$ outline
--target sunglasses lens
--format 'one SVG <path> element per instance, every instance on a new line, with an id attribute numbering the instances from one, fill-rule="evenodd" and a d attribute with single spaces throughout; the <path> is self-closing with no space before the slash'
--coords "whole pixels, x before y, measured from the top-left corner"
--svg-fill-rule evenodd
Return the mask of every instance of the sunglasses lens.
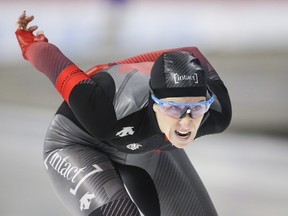
<path id="1" fill-rule="evenodd" d="M 163 112 L 165 114 L 175 118 L 179 118 L 184 117 L 187 110 L 190 110 L 190 113 L 192 118 L 196 118 L 206 113 L 209 108 L 209 105 L 203 104 L 190 107 L 183 106 L 179 106 L 173 105 L 165 104 L 161 106 L 159 106 L 159 107 L 162 113 Z"/>
<path id="2" fill-rule="evenodd" d="M 164 113 L 172 117 L 176 118 L 180 118 L 181 114 L 181 113 L 185 112 L 185 106 L 180 106 L 165 104 L 161 106 L 160 105 L 160 110 Z"/>
<path id="3" fill-rule="evenodd" d="M 205 104 L 201 104 L 201 105 L 192 106 L 190 109 L 191 109 L 191 112 L 192 118 L 196 118 L 202 115 L 207 112 L 207 111 L 209 108 L 209 106 Z"/>

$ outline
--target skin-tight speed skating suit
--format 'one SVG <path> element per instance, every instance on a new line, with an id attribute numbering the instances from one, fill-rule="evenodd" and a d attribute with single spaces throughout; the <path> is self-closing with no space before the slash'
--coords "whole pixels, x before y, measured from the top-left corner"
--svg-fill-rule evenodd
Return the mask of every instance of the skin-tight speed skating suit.
<path id="1" fill-rule="evenodd" d="M 136 216 L 140 215 L 151 216 L 213 216 L 217 215 L 216 211 L 203 184 L 183 149 L 177 149 L 171 144 L 160 130 L 152 107 L 153 103 L 150 98 L 149 87 L 149 74 L 154 61 L 164 51 L 180 50 L 187 51 L 195 55 L 200 61 L 208 78 L 208 84 L 211 91 L 218 97 L 205 115 L 196 137 L 221 132 L 229 125 L 231 117 L 231 107 L 228 93 L 223 83 L 213 68 L 196 47 L 188 47 L 151 52 L 115 62 L 96 66 L 84 73 L 55 46 L 46 42 L 39 42 L 30 45 L 26 52 L 27 59 L 40 71 L 47 76 L 65 100 L 56 113 L 47 131 L 44 148 L 44 165 L 54 188 L 59 197 L 73 215 L 90 216 Z"/>

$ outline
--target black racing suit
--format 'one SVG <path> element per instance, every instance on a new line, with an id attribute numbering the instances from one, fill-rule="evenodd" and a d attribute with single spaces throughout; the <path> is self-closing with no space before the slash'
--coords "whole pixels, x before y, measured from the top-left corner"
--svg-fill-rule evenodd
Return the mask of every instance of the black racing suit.
<path id="1" fill-rule="evenodd" d="M 61 53 L 59 49 L 50 43 L 40 42 L 32 44 L 28 48 L 26 54 L 30 62 L 50 79 L 65 100 L 56 113 L 47 131 L 44 148 L 44 164 L 54 187 L 61 200 L 74 215 L 93 216 L 135 216 L 139 215 L 152 216 L 211 216 L 218 215 L 200 179 L 183 149 L 177 149 L 171 144 L 160 130 L 152 108 L 153 103 L 150 98 L 149 91 L 149 73 L 154 61 L 165 50 L 152 52 L 115 62 L 94 67 L 85 74 L 72 62 Z M 231 118 L 231 107 L 228 93 L 223 83 L 213 68 L 196 47 L 187 47 L 168 50 L 182 50 L 191 52 L 199 59 L 207 75 L 209 88 L 218 98 L 205 115 L 196 137 L 221 132 L 229 125 Z"/>

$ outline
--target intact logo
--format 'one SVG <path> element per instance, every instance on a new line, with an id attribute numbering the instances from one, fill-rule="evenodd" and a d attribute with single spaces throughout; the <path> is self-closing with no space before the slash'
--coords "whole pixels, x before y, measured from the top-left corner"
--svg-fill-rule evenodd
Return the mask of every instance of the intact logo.
<path id="1" fill-rule="evenodd" d="M 96 164 L 91 165 L 91 167 L 81 167 L 75 166 L 70 162 L 69 161 L 69 156 L 62 156 L 61 153 L 64 149 L 58 149 L 53 151 L 45 158 L 44 163 L 45 166 L 48 171 L 51 168 L 55 170 L 58 174 L 71 183 L 70 193 L 75 196 L 82 185 L 83 183 L 85 187 L 85 181 L 89 178 L 97 173 L 98 173 L 103 171 L 101 167 Z M 90 206 L 91 202 L 95 197 L 94 193 L 90 193 L 88 192 L 79 200 L 80 204 L 80 211 L 87 210 L 91 207 Z"/>
<path id="2" fill-rule="evenodd" d="M 120 131 L 116 133 L 116 136 L 123 137 L 130 135 L 133 135 L 135 131 L 132 129 L 135 127 L 131 126 L 128 126 L 130 127 L 122 127 L 124 128 Z"/>
<path id="3" fill-rule="evenodd" d="M 194 81 L 195 84 L 198 84 L 198 76 L 195 72 L 193 75 L 180 75 L 176 73 L 172 75 L 174 76 L 173 77 L 175 84 L 177 84 L 183 81 Z"/>

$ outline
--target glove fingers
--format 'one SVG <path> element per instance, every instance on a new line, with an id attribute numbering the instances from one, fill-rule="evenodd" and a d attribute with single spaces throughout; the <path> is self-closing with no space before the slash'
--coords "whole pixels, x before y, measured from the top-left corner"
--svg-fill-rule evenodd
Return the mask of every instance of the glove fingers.
<path id="1" fill-rule="evenodd" d="M 26 12 L 24 11 L 19 17 L 17 21 L 17 25 L 16 23 L 17 29 L 26 30 L 27 26 L 34 18 L 34 16 L 26 16 Z"/>
<path id="2" fill-rule="evenodd" d="M 26 16 L 26 12 L 24 11 L 20 16 L 17 21 L 16 26 L 17 28 L 15 33 L 19 44 L 21 48 L 24 59 L 27 59 L 26 54 L 27 47 L 35 42 L 48 42 L 48 40 L 45 36 L 43 32 L 38 32 L 35 37 L 35 35 L 33 33 L 37 28 L 38 30 L 38 26 L 32 26 L 28 28 L 27 29 L 27 25 L 34 19 L 34 16 Z"/>
<path id="3" fill-rule="evenodd" d="M 31 32 L 32 34 L 37 28 L 38 30 L 38 26 L 32 26 L 28 28 L 27 31 Z"/>

